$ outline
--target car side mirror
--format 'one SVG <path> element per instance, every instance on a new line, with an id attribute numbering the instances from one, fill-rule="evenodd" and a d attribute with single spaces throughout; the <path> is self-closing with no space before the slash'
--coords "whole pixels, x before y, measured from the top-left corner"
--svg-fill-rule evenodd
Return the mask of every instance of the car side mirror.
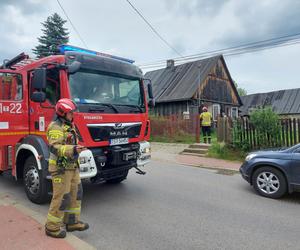
<path id="1" fill-rule="evenodd" d="M 41 90 L 46 88 L 46 81 L 47 83 L 46 74 L 46 68 L 38 68 L 34 70 L 33 74 L 32 83 L 32 87 L 33 89 L 37 89 Z"/>
<path id="2" fill-rule="evenodd" d="M 67 69 L 69 74 L 73 74 L 77 72 L 80 68 L 81 67 L 81 63 L 77 61 L 73 61 L 70 65 L 68 65 Z"/>
<path id="3" fill-rule="evenodd" d="M 31 99 L 33 102 L 37 102 L 40 103 L 45 102 L 46 98 L 46 94 L 44 92 L 40 91 L 36 91 L 31 94 Z"/>

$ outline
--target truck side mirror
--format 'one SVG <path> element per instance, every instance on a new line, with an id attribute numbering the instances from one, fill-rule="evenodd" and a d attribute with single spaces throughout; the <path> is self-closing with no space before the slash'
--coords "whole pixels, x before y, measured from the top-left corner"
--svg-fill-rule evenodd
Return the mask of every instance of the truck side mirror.
<path id="1" fill-rule="evenodd" d="M 37 89 L 41 90 L 46 88 L 46 81 L 47 83 L 46 76 L 46 68 L 38 68 L 34 70 L 33 74 L 32 83 L 32 87 L 33 89 Z"/>
<path id="2" fill-rule="evenodd" d="M 77 61 L 73 61 L 70 65 L 69 64 L 67 69 L 69 74 L 73 74 L 77 72 L 80 68 L 81 67 L 81 63 Z"/>
<path id="3" fill-rule="evenodd" d="M 144 84 L 147 84 L 148 100 L 148 107 L 153 108 L 155 105 L 155 101 L 153 95 L 153 91 L 151 83 L 151 79 L 143 79 Z"/>
<path id="4" fill-rule="evenodd" d="M 153 99 L 153 92 L 151 82 L 151 80 L 148 81 L 150 81 L 147 86 L 148 90 L 148 93 L 149 99 Z"/>
<path id="5" fill-rule="evenodd" d="M 148 102 L 148 107 L 152 108 L 155 107 L 155 100 L 154 99 L 150 99 Z"/>
<path id="6" fill-rule="evenodd" d="M 34 102 L 42 103 L 43 102 L 46 100 L 46 94 L 43 92 L 36 91 L 32 93 L 31 96 L 31 100 Z"/>

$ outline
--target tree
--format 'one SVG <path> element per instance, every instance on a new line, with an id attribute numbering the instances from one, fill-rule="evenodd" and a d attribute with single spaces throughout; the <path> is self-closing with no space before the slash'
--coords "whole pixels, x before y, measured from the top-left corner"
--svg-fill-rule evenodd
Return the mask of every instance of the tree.
<path id="1" fill-rule="evenodd" d="M 45 22 L 41 23 L 43 27 L 42 30 L 43 34 L 42 36 L 38 38 L 39 44 L 33 49 L 33 53 L 37 55 L 38 58 L 40 58 L 51 55 L 58 54 L 59 52 L 57 46 L 61 44 L 65 44 L 68 43 L 69 39 L 69 33 L 65 27 L 64 28 L 64 24 L 68 21 L 62 19 L 57 13 L 55 13 L 50 16 L 49 16 Z"/>
<path id="2" fill-rule="evenodd" d="M 239 96 L 243 96 L 247 95 L 247 91 L 243 88 L 237 86 L 239 85 L 234 81 L 235 86 L 238 92 Z"/>

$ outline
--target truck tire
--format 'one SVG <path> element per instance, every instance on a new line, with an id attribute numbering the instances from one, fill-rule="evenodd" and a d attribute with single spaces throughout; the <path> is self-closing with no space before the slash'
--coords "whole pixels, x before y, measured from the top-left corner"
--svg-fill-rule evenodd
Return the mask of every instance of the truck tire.
<path id="1" fill-rule="evenodd" d="M 25 191 L 28 198 L 28 199 L 34 203 L 38 204 L 42 204 L 47 202 L 51 199 L 50 198 L 49 194 L 50 184 L 48 180 L 42 177 L 42 171 L 38 170 L 37 164 L 36 160 L 34 156 L 31 156 L 26 159 L 23 172 L 23 178 Z"/>
<path id="2" fill-rule="evenodd" d="M 265 197 L 276 199 L 277 199 L 283 196 L 287 191 L 287 182 L 284 175 L 278 170 L 272 167 L 266 166 L 267 167 L 262 167 L 256 170 L 253 175 L 252 180 L 253 186 L 256 191 L 261 195 Z"/>
<path id="3" fill-rule="evenodd" d="M 4 172 L 0 170 L 0 175 L 4 174 L 2 173 Z"/>
<path id="4" fill-rule="evenodd" d="M 127 178 L 128 172 L 128 170 L 126 170 L 123 175 L 116 178 L 113 178 L 105 181 L 108 183 L 111 184 L 116 184 L 120 183 Z"/>

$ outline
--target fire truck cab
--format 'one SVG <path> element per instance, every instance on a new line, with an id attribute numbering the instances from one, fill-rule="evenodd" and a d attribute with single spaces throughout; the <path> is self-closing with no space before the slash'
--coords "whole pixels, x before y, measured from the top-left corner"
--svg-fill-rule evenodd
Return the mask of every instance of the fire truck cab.
<path id="1" fill-rule="evenodd" d="M 79 155 L 80 177 L 96 183 L 104 181 L 112 183 L 118 183 L 126 179 L 128 172 L 131 168 L 136 168 L 138 173 L 145 174 L 138 168 L 150 162 L 150 145 L 148 141 L 150 136 L 150 122 L 148 116 L 148 105 L 155 106 L 150 81 L 147 85 L 140 69 L 131 60 L 63 44 L 60 48 L 61 54 L 45 57 L 37 60 L 33 60 L 23 53 L 3 64 L 0 68 L 0 174 L 6 171 L 11 173 L 16 180 L 23 179 L 26 195 L 33 203 L 43 203 L 48 200 L 51 186 L 51 176 L 48 171 L 48 163 L 49 153 L 46 135 L 47 126 L 55 117 L 55 104 L 61 98 L 71 98 L 77 105 L 78 109 L 74 114 L 74 121 L 80 144 L 88 148 Z"/>

